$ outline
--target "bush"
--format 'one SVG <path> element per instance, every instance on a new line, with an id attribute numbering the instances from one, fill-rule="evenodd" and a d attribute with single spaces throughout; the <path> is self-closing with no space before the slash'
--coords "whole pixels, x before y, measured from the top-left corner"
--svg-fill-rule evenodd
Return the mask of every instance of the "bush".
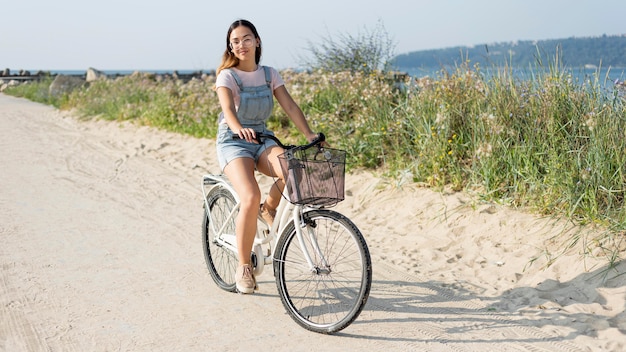
<path id="1" fill-rule="evenodd" d="M 58 107 L 59 103 L 58 101 L 49 95 L 49 87 L 53 79 L 52 77 L 44 77 L 43 79 L 39 80 L 25 82 L 14 86 L 10 86 L 5 89 L 4 93 L 14 96 L 21 97 L 37 102 Z"/>
<path id="2" fill-rule="evenodd" d="M 359 33 L 355 36 L 348 34 L 339 34 L 336 39 L 330 36 L 322 38 L 322 42 L 317 44 L 310 42 L 308 49 L 312 55 L 312 59 L 303 59 L 303 65 L 313 71 L 322 70 L 322 71 L 339 72 L 345 71 L 354 72 L 362 72 L 368 74 L 374 71 L 387 72 L 394 55 L 395 45 L 388 35 L 382 23 L 380 21 L 378 26 L 372 30 L 365 28 L 363 32 Z"/>

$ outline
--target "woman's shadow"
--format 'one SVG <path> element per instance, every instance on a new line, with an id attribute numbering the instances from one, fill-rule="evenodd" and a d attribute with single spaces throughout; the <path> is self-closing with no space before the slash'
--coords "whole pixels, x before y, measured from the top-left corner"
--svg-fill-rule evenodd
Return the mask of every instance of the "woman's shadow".
<path id="1" fill-rule="evenodd" d="M 346 331 L 338 334 L 348 337 L 376 340 L 424 343 L 430 340 L 442 343 L 487 343 L 519 344 L 539 342 L 544 343 L 565 343 L 575 348 L 574 338 L 581 335 L 596 337 L 601 330 L 615 329 L 626 335 L 625 291 L 620 289 L 618 297 L 608 297 L 602 293 L 607 289 L 626 288 L 626 261 L 621 260 L 593 271 L 580 274 L 575 278 L 565 282 L 549 279 L 539 283 L 533 287 L 519 287 L 508 290 L 496 297 L 483 295 L 463 284 L 455 285 L 433 280 L 423 281 L 403 273 L 396 273 L 409 280 L 385 281 L 374 280 L 369 299 L 361 316 L 352 324 L 377 324 L 378 336 L 366 336 Z M 394 325 L 393 332 L 385 333 L 385 325 Z M 425 330 L 421 334 L 416 332 L 421 329 Z"/>

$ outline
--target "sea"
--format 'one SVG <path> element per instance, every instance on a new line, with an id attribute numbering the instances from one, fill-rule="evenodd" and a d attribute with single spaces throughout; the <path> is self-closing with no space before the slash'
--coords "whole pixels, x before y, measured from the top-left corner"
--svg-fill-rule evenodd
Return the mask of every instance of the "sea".
<path id="1" fill-rule="evenodd" d="M 583 83 L 590 81 L 595 82 L 596 78 L 601 85 L 614 85 L 626 81 L 626 67 L 610 68 L 584 67 L 582 68 L 566 68 L 560 69 L 562 73 L 571 75 L 572 81 Z M 429 77 L 436 78 L 441 76 L 443 71 L 452 72 L 456 71 L 454 67 L 446 67 L 438 69 L 426 68 L 398 68 L 398 71 L 408 73 L 410 76 L 418 78 Z M 514 68 L 510 70 L 514 77 L 521 80 L 531 80 L 541 72 L 535 69 L 528 69 Z M 485 73 L 487 77 L 491 74 L 499 74 L 501 70 L 489 68 L 482 68 L 483 73 Z"/>

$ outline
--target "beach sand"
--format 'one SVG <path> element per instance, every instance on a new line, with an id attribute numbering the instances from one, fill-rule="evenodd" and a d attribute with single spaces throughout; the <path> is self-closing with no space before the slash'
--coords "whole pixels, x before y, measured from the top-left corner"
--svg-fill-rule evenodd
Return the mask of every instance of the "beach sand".
<path id="1" fill-rule="evenodd" d="M 364 234 L 372 254 L 374 278 L 371 294 L 363 313 L 352 325 L 336 335 L 315 334 L 302 329 L 285 314 L 269 269 L 258 278 L 261 291 L 250 296 L 222 292 L 211 280 L 204 263 L 201 244 L 202 202 L 199 183 L 203 174 L 218 172 L 213 140 L 187 137 L 127 123 L 81 120 L 71 113 L 0 94 L 1 165 L 0 200 L 0 266 L 0 351 L 236 351 L 257 348 L 279 351 L 419 350 L 424 351 L 621 351 L 626 349 L 626 264 L 619 259 L 609 268 L 608 255 L 595 241 L 597 230 L 581 228 L 565 221 L 481 201 L 463 192 L 439 192 L 407 183 L 386 181 L 369 171 L 355 171 L 346 178 L 346 200 L 334 208 L 353 220 Z M 260 176 L 261 189 L 266 189 L 272 180 Z M 568 250 L 562 245 L 578 239 Z"/>

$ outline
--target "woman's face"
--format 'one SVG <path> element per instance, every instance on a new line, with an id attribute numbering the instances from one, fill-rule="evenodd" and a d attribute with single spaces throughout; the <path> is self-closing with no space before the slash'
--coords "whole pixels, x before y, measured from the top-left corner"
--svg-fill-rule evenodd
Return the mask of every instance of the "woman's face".
<path id="1" fill-rule="evenodd" d="M 259 44 L 259 40 L 255 37 L 253 33 L 248 27 L 244 26 L 240 26 L 231 31 L 229 41 L 229 45 L 230 49 L 237 58 L 241 61 L 250 60 L 254 61 L 255 57 L 256 49 Z"/>

